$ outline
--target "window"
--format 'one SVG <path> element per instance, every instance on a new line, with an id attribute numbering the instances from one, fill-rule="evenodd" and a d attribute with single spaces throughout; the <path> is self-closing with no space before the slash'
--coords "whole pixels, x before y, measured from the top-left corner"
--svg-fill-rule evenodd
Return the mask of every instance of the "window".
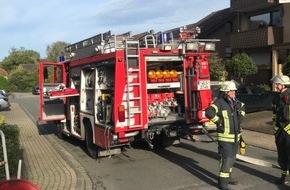
<path id="1" fill-rule="evenodd" d="M 281 13 L 278 9 L 278 11 L 275 11 L 263 14 L 257 15 L 250 17 L 250 29 L 254 29 L 263 28 L 268 26 L 279 27 L 281 26 Z"/>
<path id="2" fill-rule="evenodd" d="M 225 32 L 227 33 L 231 33 L 232 31 L 232 23 L 231 22 L 227 22 L 225 25 Z"/>
<path id="3" fill-rule="evenodd" d="M 281 13 L 280 11 L 274 11 L 276 12 L 272 12 L 271 15 L 271 19 L 270 26 L 279 27 L 283 26 L 282 25 L 281 20 L 281 15 L 280 17 Z"/>
<path id="4" fill-rule="evenodd" d="M 252 17 L 250 17 L 250 29 L 255 29 L 267 27 L 270 21 L 270 13 L 266 13 L 266 14 L 257 15 Z"/>
<path id="5" fill-rule="evenodd" d="M 230 47 L 226 47 L 225 50 L 225 58 L 231 58 L 232 56 L 232 49 Z"/>

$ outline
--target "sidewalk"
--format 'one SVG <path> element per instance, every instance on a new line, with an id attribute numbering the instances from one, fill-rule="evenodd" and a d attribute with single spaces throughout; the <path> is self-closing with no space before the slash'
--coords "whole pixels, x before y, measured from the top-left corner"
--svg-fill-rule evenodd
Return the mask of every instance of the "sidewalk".
<path id="1" fill-rule="evenodd" d="M 78 172 L 79 168 L 72 168 L 72 161 L 69 153 L 63 151 L 66 157 L 70 161 L 70 165 L 65 161 L 59 152 L 61 148 L 60 146 L 56 148 L 52 145 L 51 141 L 53 141 L 52 137 L 48 137 L 51 135 L 40 135 L 37 126 L 25 112 L 17 103 L 11 103 L 11 110 L 1 111 L 1 115 L 5 115 L 5 122 L 8 124 L 14 124 L 18 126 L 20 130 L 20 144 L 23 151 L 23 159 L 22 174 L 21 178 L 28 180 L 35 184 L 43 190 L 62 190 L 85 189 L 85 182 L 88 181 L 82 174 L 86 172 Z M 16 174 L 11 174 L 11 177 L 16 176 Z"/>
<path id="2" fill-rule="evenodd" d="M 269 150 L 276 151 L 275 139 L 274 134 L 274 130 L 272 124 L 273 124 L 272 119 L 272 111 L 266 110 L 267 111 L 263 111 L 251 113 L 247 113 L 242 123 L 243 132 L 243 137 L 247 144 L 250 145 L 262 148 Z"/>

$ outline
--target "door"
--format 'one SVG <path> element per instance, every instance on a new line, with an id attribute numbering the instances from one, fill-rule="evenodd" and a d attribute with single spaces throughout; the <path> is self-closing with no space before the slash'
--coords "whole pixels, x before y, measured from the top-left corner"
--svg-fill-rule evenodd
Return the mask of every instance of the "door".
<path id="1" fill-rule="evenodd" d="M 42 62 L 39 65 L 39 86 L 40 90 L 39 101 L 39 107 L 40 121 L 52 121 L 61 120 L 65 119 L 65 107 L 66 97 L 60 93 L 56 94 L 66 88 L 66 72 L 64 63 Z M 54 96 L 51 95 L 54 94 Z"/>

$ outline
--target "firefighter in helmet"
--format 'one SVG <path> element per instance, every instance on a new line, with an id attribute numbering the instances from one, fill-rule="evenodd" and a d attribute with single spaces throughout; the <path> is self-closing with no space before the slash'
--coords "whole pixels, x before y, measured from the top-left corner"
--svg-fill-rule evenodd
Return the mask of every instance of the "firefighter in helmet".
<path id="1" fill-rule="evenodd" d="M 219 173 L 219 178 L 218 183 L 219 189 L 223 190 L 227 190 L 231 189 L 227 186 L 230 184 L 235 186 L 238 182 L 234 180 L 231 177 L 232 168 L 234 164 L 236 159 L 236 155 L 239 149 L 239 143 L 241 135 L 241 128 L 240 124 L 245 114 L 244 104 L 235 98 L 235 93 L 237 89 L 236 82 L 232 80 L 224 82 L 220 90 L 224 94 L 217 99 L 206 110 L 206 116 L 217 125 L 217 129 L 218 135 L 217 139 L 218 141 L 218 152 L 220 156 Z"/>
<path id="2" fill-rule="evenodd" d="M 290 84 L 289 77 L 285 75 L 276 75 L 270 80 L 275 86 L 276 93 L 273 98 L 273 116 L 275 135 L 275 141 L 277 149 L 278 157 L 278 163 L 281 169 L 281 178 L 275 180 L 275 184 L 283 184 L 288 182 L 287 176 L 289 175 L 290 165 L 290 108 L 290 98 L 289 100 L 290 93 L 290 89 L 286 87 Z"/>

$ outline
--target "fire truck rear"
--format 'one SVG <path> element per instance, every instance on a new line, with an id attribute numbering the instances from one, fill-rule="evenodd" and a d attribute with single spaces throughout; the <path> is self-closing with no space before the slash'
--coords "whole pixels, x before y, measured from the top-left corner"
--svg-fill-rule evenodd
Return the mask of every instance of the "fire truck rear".
<path id="1" fill-rule="evenodd" d="M 113 35 L 109 32 L 99 34 L 66 47 L 66 51 L 69 55 L 69 59 L 60 58 L 57 63 L 43 62 L 39 63 L 40 111 L 40 120 L 56 123 L 58 137 L 71 136 L 85 141 L 90 156 L 95 158 L 99 156 L 105 156 L 120 153 L 122 147 L 127 146 L 134 141 L 143 140 L 147 141 L 150 147 L 159 146 L 169 146 L 178 142 L 183 135 L 188 134 L 210 127 L 209 121 L 205 116 L 204 111 L 212 102 L 211 96 L 208 58 L 215 49 L 215 40 L 207 40 L 197 39 L 198 31 L 188 31 L 184 28 L 180 28 L 180 38 L 174 39 L 172 33 L 148 33 L 142 36 L 131 36 L 130 32 L 119 35 Z"/>

